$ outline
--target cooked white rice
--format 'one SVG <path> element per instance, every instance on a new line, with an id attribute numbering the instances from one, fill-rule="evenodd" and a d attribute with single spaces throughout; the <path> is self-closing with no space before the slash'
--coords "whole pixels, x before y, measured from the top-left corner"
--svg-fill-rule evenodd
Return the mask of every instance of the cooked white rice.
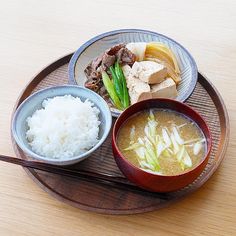
<path id="1" fill-rule="evenodd" d="M 43 100 L 42 109 L 35 111 L 31 117 L 28 117 L 26 121 L 29 128 L 26 133 L 26 137 L 33 151 L 38 154 L 49 158 L 58 159 L 68 159 L 72 157 L 83 153 L 92 148 L 98 141 L 98 137 L 100 121 L 98 117 L 99 113 L 99 109 L 93 106 L 95 105 L 88 100 L 82 102 L 79 97 L 74 97 L 70 95 L 65 95 Z"/>

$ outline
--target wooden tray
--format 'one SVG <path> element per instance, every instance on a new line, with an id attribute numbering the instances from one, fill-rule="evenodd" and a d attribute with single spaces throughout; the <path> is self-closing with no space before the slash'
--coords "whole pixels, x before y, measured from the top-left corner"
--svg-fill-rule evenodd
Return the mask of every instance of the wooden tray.
<path id="1" fill-rule="evenodd" d="M 80 180 L 69 177 L 65 177 L 28 168 L 24 169 L 36 183 L 46 191 L 59 200 L 81 209 L 100 213 L 113 214 L 129 214 L 140 213 L 155 210 L 166 206 L 186 196 L 200 187 L 206 182 L 215 171 L 223 159 L 226 151 L 229 137 L 229 122 L 226 108 L 221 97 L 213 85 L 204 76 L 199 73 L 197 86 L 187 103 L 203 115 L 207 122 L 211 130 L 213 138 L 213 147 L 209 161 L 204 171 L 196 181 L 188 186 L 176 192 L 162 194 L 158 193 L 153 193 L 142 190 L 128 182 L 119 170 L 114 161 L 111 148 L 111 138 L 110 136 L 99 150 L 87 159 L 76 165 L 69 168 L 93 172 L 108 176 L 111 181 L 99 182 L 93 182 L 87 179 Z M 68 64 L 72 54 L 70 54 L 56 61 L 48 66 L 35 76 L 23 91 L 16 104 L 15 110 L 23 100 L 31 94 L 38 90 L 55 85 L 68 84 Z M 24 159 L 30 159 L 19 148 L 13 140 L 14 149 L 17 157 Z M 125 184 L 114 183 L 114 178 L 116 181 L 118 176 L 121 182 L 125 182 Z"/>

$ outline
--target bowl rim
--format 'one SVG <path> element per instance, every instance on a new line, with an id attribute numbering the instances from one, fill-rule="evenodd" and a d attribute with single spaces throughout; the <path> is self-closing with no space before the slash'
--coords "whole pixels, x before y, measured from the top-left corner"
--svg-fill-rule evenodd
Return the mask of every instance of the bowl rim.
<path id="1" fill-rule="evenodd" d="M 72 162 L 76 160 L 80 160 L 81 161 L 87 157 L 100 147 L 106 139 L 111 129 L 112 123 L 112 116 L 108 105 L 104 99 L 96 93 L 82 86 L 65 84 L 66 85 L 52 86 L 48 87 L 44 89 L 42 89 L 34 93 L 29 96 L 18 106 L 13 115 L 12 121 L 11 124 L 11 132 L 14 139 L 17 144 L 21 149 L 22 151 L 26 153 L 30 156 L 38 160 L 45 161 L 52 164 L 59 164 L 63 163 Z M 102 105 L 105 109 L 105 111 L 107 114 L 107 122 L 105 131 L 98 143 L 90 149 L 80 155 L 74 156 L 72 158 L 66 159 L 55 159 L 46 157 L 41 155 L 34 152 L 29 148 L 28 148 L 22 143 L 18 137 L 16 130 L 16 128 L 17 118 L 21 110 L 30 102 L 32 98 L 37 96 L 42 93 L 44 93 L 52 89 L 63 89 L 61 88 L 68 89 L 68 94 L 71 94 L 69 89 L 74 88 L 80 90 L 85 90 L 87 94 L 88 93 L 89 93 L 93 94 L 96 98 L 96 99 L 100 101 Z M 56 95 L 53 97 L 58 96 L 65 96 L 63 95 Z M 90 100 L 92 99 L 87 98 Z M 80 97 L 79 94 L 78 97 Z M 102 112 L 101 109 L 100 112 Z M 46 97 L 49 98 L 51 97 Z"/>
<path id="2" fill-rule="evenodd" d="M 97 41 L 108 36 L 125 33 L 145 33 L 156 36 L 159 36 L 171 41 L 179 47 L 187 54 L 189 58 L 190 66 L 192 69 L 190 85 L 189 86 L 190 88 L 184 95 L 180 100 L 182 102 L 186 101 L 191 95 L 193 92 L 196 86 L 198 77 L 198 70 L 197 65 L 194 59 L 188 50 L 183 46 L 179 43 L 173 39 L 163 34 L 158 33 L 153 31 L 142 29 L 119 29 L 117 30 L 109 31 L 98 35 L 94 37 L 93 37 L 80 46 L 71 57 L 68 67 L 69 83 L 72 84 L 77 84 L 77 82 L 75 76 L 75 66 L 79 57 L 84 51 L 84 50 Z M 119 114 L 115 114 L 118 112 L 113 112 L 115 117 L 118 117 Z"/>
<path id="3" fill-rule="evenodd" d="M 112 142 L 115 148 L 115 150 L 118 154 L 121 159 L 127 164 L 132 167 L 135 171 L 150 175 L 150 176 L 167 178 L 180 177 L 193 172 L 201 166 L 206 159 L 210 156 L 210 154 L 212 147 L 212 135 L 208 125 L 204 118 L 198 112 L 188 105 L 184 103 L 177 101 L 173 99 L 163 98 L 153 98 L 155 99 L 150 99 L 142 101 L 139 102 L 134 104 L 129 107 L 124 111 L 122 113 L 118 118 L 115 123 L 113 127 L 112 134 Z M 138 106 L 135 104 L 143 103 L 147 103 L 152 101 L 156 101 L 156 102 L 160 101 L 165 103 L 178 103 L 178 104 L 191 110 L 191 112 L 195 113 L 195 115 L 199 117 L 203 122 L 209 135 L 209 137 L 204 137 L 206 138 L 207 146 L 207 151 L 202 159 L 194 168 L 182 173 L 174 175 L 164 175 L 152 172 L 145 171 L 140 168 L 137 167 L 127 160 L 119 149 L 116 140 L 118 132 L 121 127 L 125 122 L 126 120 L 138 112 L 139 112 L 146 109 L 144 109 L 140 110 L 127 117 L 126 118 L 122 123 L 118 129 L 117 128 L 118 119 L 119 121 L 124 115 L 125 117 L 128 110 L 133 109 L 133 106 Z M 199 126 L 197 122 L 184 113 L 178 111 L 179 113 L 184 115 L 195 122 L 198 126 Z M 115 136 L 115 130 L 117 129 L 117 133 Z M 167 108 L 171 111 L 173 109 Z M 202 130 L 200 127 L 199 128 Z"/>

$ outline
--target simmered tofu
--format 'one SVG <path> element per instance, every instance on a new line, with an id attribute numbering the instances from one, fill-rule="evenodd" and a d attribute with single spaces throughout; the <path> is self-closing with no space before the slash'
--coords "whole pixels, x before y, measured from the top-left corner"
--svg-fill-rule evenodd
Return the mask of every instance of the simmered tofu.
<path id="1" fill-rule="evenodd" d="M 149 84 L 154 84 L 162 82 L 166 77 L 167 75 L 167 70 L 163 65 L 156 62 L 150 61 L 143 61 L 139 62 L 135 62 L 132 67 L 132 72 L 135 77 Z"/>
<path id="2" fill-rule="evenodd" d="M 126 78 L 127 85 L 130 98 L 131 104 L 133 104 L 139 101 L 152 98 L 151 97 L 151 95 L 150 90 L 151 92 L 150 86 L 146 83 L 138 79 L 132 74 L 132 70 L 130 66 L 126 65 L 122 67 L 123 72 Z"/>
<path id="3" fill-rule="evenodd" d="M 139 101 L 147 99 L 152 98 L 151 94 L 150 90 L 151 92 L 150 86 L 146 83 L 142 81 L 131 76 L 130 75 L 127 79 L 127 85 L 130 98 L 131 104 L 133 104 Z"/>
<path id="4" fill-rule="evenodd" d="M 122 70 L 126 79 L 129 77 L 132 72 L 132 68 L 128 65 L 124 65 L 123 67 L 122 65 Z"/>
<path id="5" fill-rule="evenodd" d="M 126 79 L 127 85 L 131 103 L 132 104 L 136 103 L 136 102 L 148 99 L 155 98 L 163 97 L 166 98 L 175 98 L 177 95 L 176 85 L 173 79 L 169 78 L 163 79 L 161 83 L 150 85 L 142 80 L 135 76 L 135 73 L 133 73 L 133 69 L 130 66 L 126 65 L 122 67 L 122 69 Z"/>
<path id="6" fill-rule="evenodd" d="M 177 91 L 175 82 L 171 78 L 167 78 L 162 82 L 158 84 L 152 85 L 151 88 L 152 98 L 157 98 L 161 97 L 166 98 L 175 98 L 177 95 Z"/>

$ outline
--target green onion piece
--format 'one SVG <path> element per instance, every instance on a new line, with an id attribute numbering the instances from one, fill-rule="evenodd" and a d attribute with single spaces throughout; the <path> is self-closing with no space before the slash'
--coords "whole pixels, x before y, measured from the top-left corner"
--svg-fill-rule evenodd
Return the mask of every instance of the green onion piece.
<path id="1" fill-rule="evenodd" d="M 155 137 L 156 136 L 152 136 L 152 132 L 150 126 L 147 124 L 144 129 L 145 134 L 146 136 L 149 140 L 149 141 L 155 145 L 156 140 Z"/>
<path id="2" fill-rule="evenodd" d="M 123 102 L 124 108 L 127 108 L 129 105 L 130 104 L 128 91 L 126 81 L 126 79 L 123 73 L 123 71 L 118 62 L 118 60 L 115 64 L 115 71 L 117 76 L 121 82 L 122 83 L 123 91 Z"/>
<path id="3" fill-rule="evenodd" d="M 203 142 L 206 140 L 204 138 L 203 141 L 202 141 L 198 138 L 195 138 L 195 139 L 185 141 L 184 144 L 185 145 L 191 144 L 195 142 Z"/>
<path id="4" fill-rule="evenodd" d="M 145 145 L 146 151 L 145 155 L 146 155 L 147 162 L 155 167 L 155 171 L 156 169 L 157 171 L 161 168 L 160 167 L 157 156 L 156 155 L 155 150 L 153 146 L 149 140 L 145 137 Z"/>
<path id="5" fill-rule="evenodd" d="M 123 103 L 123 99 L 124 97 L 123 92 L 123 88 L 122 83 L 117 76 L 115 72 L 115 70 L 112 65 L 109 69 L 111 73 L 114 85 L 115 90 L 121 102 Z"/>
<path id="6" fill-rule="evenodd" d="M 171 157 L 171 152 L 170 154 L 169 149 L 165 149 L 162 153 L 165 157 Z"/>
<path id="7" fill-rule="evenodd" d="M 180 149 L 179 145 L 175 139 L 175 137 L 173 133 L 172 132 L 170 137 L 172 142 L 173 148 L 175 150 L 173 150 L 175 154 L 178 153 L 179 149 Z"/>
<path id="8" fill-rule="evenodd" d="M 170 147 L 171 145 L 171 140 L 167 131 L 167 128 L 162 128 L 162 136 L 164 140 L 167 147 Z"/>
<path id="9" fill-rule="evenodd" d="M 185 150 L 184 146 L 182 146 L 176 155 L 178 161 L 181 162 L 184 155 Z"/>
<path id="10" fill-rule="evenodd" d="M 166 148 L 166 147 L 161 139 L 160 139 L 158 143 L 157 144 L 156 150 L 157 156 L 158 158 Z"/>
<path id="11" fill-rule="evenodd" d="M 133 125 L 130 130 L 130 142 L 134 142 L 135 134 L 135 126 Z"/>
<path id="12" fill-rule="evenodd" d="M 184 170 L 186 166 L 187 167 L 192 167 L 192 161 L 185 147 L 183 146 L 185 145 L 183 145 L 180 150 L 177 154 L 176 156 L 178 161 L 179 161 L 180 164 L 182 169 Z"/>
<path id="13" fill-rule="evenodd" d="M 154 120 L 155 122 L 155 117 L 153 113 L 152 109 L 150 109 L 148 120 L 151 120 L 149 121 Z"/>
<path id="14" fill-rule="evenodd" d="M 142 146 L 136 149 L 135 150 L 136 153 L 139 159 L 144 160 L 145 158 L 145 148 Z"/>
<path id="15" fill-rule="evenodd" d="M 103 83 L 109 95 L 113 102 L 117 109 L 118 108 L 120 110 L 124 109 L 123 108 L 121 103 L 115 91 L 114 85 L 113 84 L 108 75 L 104 70 L 102 73 L 102 77 Z"/>
<path id="16" fill-rule="evenodd" d="M 139 137 L 138 140 L 139 143 L 143 145 L 144 145 L 144 143 L 143 139 Z"/>
<path id="17" fill-rule="evenodd" d="M 179 145 L 180 145 L 184 144 L 184 140 L 181 138 L 179 133 L 176 127 L 173 127 L 173 132 L 175 139 Z"/>
<path id="18" fill-rule="evenodd" d="M 155 161 L 150 155 L 147 151 L 147 150 L 146 148 L 145 156 L 148 164 L 152 166 L 153 168 L 150 169 L 155 170 L 156 168 L 155 169 L 156 162 Z"/>
<path id="19" fill-rule="evenodd" d="M 115 64 L 114 63 L 114 68 L 117 78 L 121 80 L 121 76 L 119 68 L 119 64 L 117 60 Z"/>
<path id="20" fill-rule="evenodd" d="M 186 149 L 185 148 L 184 156 L 182 160 L 185 166 L 190 168 L 191 166 L 192 168 L 192 161 Z"/>
<path id="21" fill-rule="evenodd" d="M 154 144 L 152 145 L 156 145 L 157 144 L 156 140 L 157 142 L 156 135 L 157 135 L 156 130 L 158 124 L 157 121 L 156 121 L 153 113 L 151 109 L 150 111 L 150 115 L 149 113 L 148 121 L 144 129 L 144 131 L 149 140 Z"/>
<path id="22" fill-rule="evenodd" d="M 185 166 L 183 162 L 180 162 L 181 169 L 184 170 L 185 170 Z"/>
<path id="23" fill-rule="evenodd" d="M 173 150 L 171 148 L 167 148 L 167 149 L 171 156 L 172 155 L 173 157 L 174 153 Z"/>
<path id="24" fill-rule="evenodd" d="M 140 161 L 140 166 L 145 169 L 148 168 L 146 169 L 154 170 L 154 167 L 153 166 L 149 164 L 144 161 Z"/>
<path id="25" fill-rule="evenodd" d="M 161 139 L 159 135 L 156 135 L 154 141 L 155 141 L 155 145 L 157 145 L 160 140 Z"/>
<path id="26" fill-rule="evenodd" d="M 126 151 L 134 150 L 142 146 L 140 143 L 134 143 L 128 147 L 123 150 Z"/>
<path id="27" fill-rule="evenodd" d="M 194 155 L 198 155 L 202 147 L 202 143 L 200 142 L 198 142 L 194 144 L 193 151 Z"/>

